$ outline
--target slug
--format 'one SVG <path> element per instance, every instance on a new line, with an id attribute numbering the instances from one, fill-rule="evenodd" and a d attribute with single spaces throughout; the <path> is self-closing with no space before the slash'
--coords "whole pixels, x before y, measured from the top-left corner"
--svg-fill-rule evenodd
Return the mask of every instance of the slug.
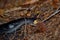
<path id="1" fill-rule="evenodd" d="M 21 19 L 14 20 L 10 22 L 0 25 L 0 33 L 4 33 L 3 32 L 7 33 L 11 33 L 15 31 L 19 28 L 21 29 L 24 24 L 25 26 L 25 19 L 26 19 L 26 22 L 28 24 L 34 23 L 32 22 L 36 19 L 34 18 L 27 18 L 23 19 L 25 18 L 21 18 Z"/>

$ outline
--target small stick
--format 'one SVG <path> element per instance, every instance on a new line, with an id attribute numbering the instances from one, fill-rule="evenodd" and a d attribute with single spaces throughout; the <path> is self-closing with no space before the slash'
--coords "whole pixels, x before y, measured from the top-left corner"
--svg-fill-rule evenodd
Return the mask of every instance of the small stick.
<path id="1" fill-rule="evenodd" d="M 28 10 L 28 8 L 24 8 L 18 7 L 19 8 L 16 7 L 9 10 L 6 10 L 5 13 L 14 11 L 19 10 Z"/>
<path id="2" fill-rule="evenodd" d="M 16 7 L 9 10 L 6 10 L 5 13 L 6 13 L 18 10 L 26 10 L 31 9 L 31 10 L 35 8 L 35 6 L 34 6 L 30 8 L 28 8 Z"/>
<path id="3" fill-rule="evenodd" d="M 43 22 L 47 21 L 49 19 L 55 15 L 59 13 L 57 12 L 60 12 L 60 10 L 56 10 L 54 13 L 47 18 L 42 21 Z"/>

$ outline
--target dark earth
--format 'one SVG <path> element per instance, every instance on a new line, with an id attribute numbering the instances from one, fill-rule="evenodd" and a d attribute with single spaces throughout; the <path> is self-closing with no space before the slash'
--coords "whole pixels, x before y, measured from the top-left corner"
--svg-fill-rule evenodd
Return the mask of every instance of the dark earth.
<path id="1" fill-rule="evenodd" d="M 0 0 L 0 25 L 7 23 L 14 20 L 21 19 L 21 18 L 28 18 L 29 19 L 29 18 L 35 18 L 35 15 L 37 15 L 35 20 L 33 21 L 33 24 L 26 24 L 21 26 L 23 28 L 19 28 L 17 30 L 11 33 L 3 33 L 0 35 L 0 40 L 60 40 L 60 12 L 58 12 L 58 13 L 46 21 L 48 21 L 42 22 L 44 19 L 48 18 L 51 14 L 53 14 L 57 9 L 60 8 L 60 0 L 35 0 L 33 1 L 33 0 Z M 0 29 L 2 26 L 0 26 Z M 60 10 L 60 9 L 59 10 Z M 38 15 L 37 14 L 38 14 Z"/>

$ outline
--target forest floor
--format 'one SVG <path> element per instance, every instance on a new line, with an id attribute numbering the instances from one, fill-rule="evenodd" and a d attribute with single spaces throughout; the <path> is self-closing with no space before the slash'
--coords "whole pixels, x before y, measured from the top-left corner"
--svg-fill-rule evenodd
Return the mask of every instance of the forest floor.
<path id="1" fill-rule="evenodd" d="M 37 24 L 35 24 L 36 26 L 34 27 L 30 25 L 26 25 L 26 32 L 25 32 L 25 28 L 23 27 L 21 30 L 18 30 L 15 33 L 11 33 L 11 34 L 3 34 L 3 35 L 0 35 L 0 40 L 60 40 L 60 12 L 58 12 L 58 14 L 55 15 L 48 20 L 42 23 L 39 23 L 50 16 L 52 14 L 60 7 L 60 1 L 59 0 L 53 0 L 53 1 L 51 1 L 50 0 L 48 1 L 48 0 L 41 0 L 41 1 L 38 1 L 33 3 L 32 4 L 28 3 L 29 1 L 27 1 L 27 4 L 26 3 L 24 4 L 24 0 L 22 4 L 21 0 L 18 2 L 18 1 L 15 1 L 13 0 L 12 2 L 11 1 L 7 1 L 7 4 L 6 1 L 0 1 L 1 6 L 0 6 L 0 26 L 1 24 L 7 23 L 13 20 L 19 19 L 19 18 L 25 18 L 26 16 L 27 18 L 31 18 L 34 17 L 35 15 L 37 15 L 36 17 L 38 18 L 36 20 L 38 20 L 38 23 Z M 40 26 L 42 27 L 39 29 Z M 24 34 L 27 34 L 24 36 Z M 13 3 L 13 2 L 15 2 Z M 33 1 L 32 1 L 33 2 Z M 38 14 L 38 15 L 37 14 Z M 39 18 L 39 19 L 38 19 Z M 43 25 L 43 26 L 42 25 Z"/>

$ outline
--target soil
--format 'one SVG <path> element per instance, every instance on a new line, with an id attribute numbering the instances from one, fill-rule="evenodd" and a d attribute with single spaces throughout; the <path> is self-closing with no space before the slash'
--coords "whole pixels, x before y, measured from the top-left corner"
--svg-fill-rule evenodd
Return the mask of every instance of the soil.
<path id="1" fill-rule="evenodd" d="M 36 17 L 38 18 L 35 20 L 38 20 L 38 22 L 39 23 L 35 24 L 37 26 L 31 25 L 23 25 L 23 26 L 20 31 L 19 28 L 17 31 L 10 34 L 5 34 L 5 33 L 1 35 L 0 36 L 0 40 L 60 40 L 60 12 L 52 17 L 48 20 L 42 23 L 41 21 L 42 21 L 48 17 L 56 11 L 60 6 L 60 1 L 58 0 L 51 0 L 53 1 L 49 0 L 39 0 L 35 2 L 31 0 L 30 1 L 28 0 L 25 1 L 23 0 L 24 1 L 18 0 L 19 1 L 15 0 L 4 0 L 6 1 L 0 0 L 0 5 L 1 3 L 0 8 L 0 25 L 6 23 L 11 22 L 9 21 L 16 20 L 22 18 L 31 18 L 35 16 L 36 14 L 37 16 Z M 31 1 L 34 3 L 29 2 Z M 38 14 L 39 15 L 37 15 L 37 14 Z"/>

